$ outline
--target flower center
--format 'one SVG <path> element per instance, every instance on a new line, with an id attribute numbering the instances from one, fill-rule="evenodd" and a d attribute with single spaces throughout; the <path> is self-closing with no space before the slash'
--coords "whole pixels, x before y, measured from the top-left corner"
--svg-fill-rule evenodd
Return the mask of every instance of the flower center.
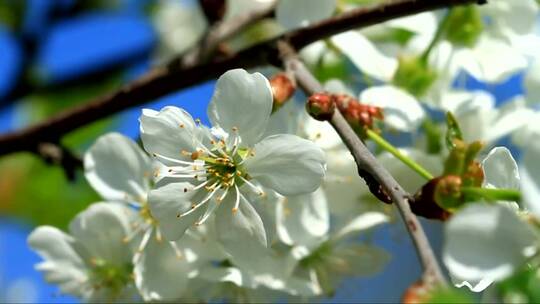
<path id="1" fill-rule="evenodd" d="M 238 128 L 234 127 L 229 135 L 222 130 L 216 135 L 208 135 L 210 145 L 208 147 L 201 142 L 195 151 L 190 152 L 184 150 L 180 152 L 184 157 L 189 157 L 191 161 L 182 160 L 155 154 L 154 156 L 179 165 L 168 166 L 166 172 L 157 172 L 155 176 L 184 179 L 196 186 L 183 188 L 184 192 L 194 192 L 194 199 L 198 202 L 192 203 L 192 209 L 176 214 L 179 218 L 190 214 L 208 202 L 213 198 L 216 203 L 209 206 L 204 214 L 195 224 L 203 224 L 221 201 L 231 192 L 235 192 L 235 202 L 233 212 L 237 212 L 241 200 L 248 200 L 240 193 L 239 188 L 245 184 L 254 192 L 261 196 L 265 195 L 262 189 L 251 182 L 249 174 L 244 170 L 243 163 L 249 157 L 254 155 L 250 148 L 240 147 L 241 139 L 238 134 Z"/>
<path id="2" fill-rule="evenodd" d="M 132 270 L 132 265 L 128 264 L 120 265 L 115 265 L 109 262 L 99 258 L 93 258 L 90 262 L 91 269 L 90 272 L 90 278 L 92 286 L 94 290 L 105 288 L 110 291 L 111 296 L 114 298 L 119 296 L 124 288 L 133 281 Z"/>

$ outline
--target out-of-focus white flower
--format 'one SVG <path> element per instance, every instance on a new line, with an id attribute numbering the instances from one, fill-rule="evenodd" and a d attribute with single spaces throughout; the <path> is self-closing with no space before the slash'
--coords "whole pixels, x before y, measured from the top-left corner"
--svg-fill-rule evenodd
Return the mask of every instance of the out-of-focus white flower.
<path id="1" fill-rule="evenodd" d="M 446 242 L 443 252 L 443 259 L 456 286 L 466 286 L 473 291 L 478 292 L 483 290 L 493 282 L 502 280 L 508 277 L 530 257 L 537 252 L 540 236 L 531 226 L 520 218 L 517 213 L 518 207 L 499 202 L 488 204 L 474 201 L 453 215 L 445 227 Z M 507 149 L 502 147 L 498 147 L 491 150 L 482 163 L 485 179 L 484 186 L 492 188 L 518 189 L 520 180 L 516 163 Z"/>
<path id="2" fill-rule="evenodd" d="M 336 0 L 296 0 L 294 1 L 279 1 L 276 10 L 276 18 L 279 23 L 286 28 L 291 29 L 306 26 L 310 24 L 329 17 L 332 15 L 336 8 Z"/>
<path id="3" fill-rule="evenodd" d="M 208 25 L 206 19 L 200 7 L 196 4 L 188 4 L 182 1 L 166 0 L 162 0 L 158 2 L 153 20 L 161 41 L 161 59 L 165 60 L 183 53 L 195 45 L 201 38 L 205 32 Z"/>
<path id="4" fill-rule="evenodd" d="M 446 111 L 450 111 L 454 114 L 460 125 L 465 141 L 480 140 L 488 144 L 494 143 L 499 139 L 505 136 L 510 135 L 530 123 L 534 112 L 526 107 L 522 99 L 519 97 L 507 102 L 503 107 L 496 108 L 493 96 L 483 91 L 468 92 L 459 91 L 446 92 L 442 97 L 440 107 Z"/>
<path id="5" fill-rule="evenodd" d="M 69 227 L 69 235 L 54 227 L 48 226 L 40 226 L 31 233 L 28 239 L 29 245 L 45 260 L 36 266 L 37 270 L 44 272 L 46 281 L 59 285 L 61 292 L 74 295 L 90 302 L 100 301 L 124 301 L 135 300 L 137 293 L 134 287 L 132 275 L 133 267 L 132 261 L 133 251 L 131 247 L 122 240 L 131 232 L 129 221 L 131 211 L 120 204 L 98 203 L 92 205 L 73 219 Z"/>
<path id="6" fill-rule="evenodd" d="M 264 197 L 263 186 L 272 189 L 283 195 L 295 195 L 311 192 L 318 188 L 325 173 L 325 157 L 323 151 L 311 142 L 292 135 L 282 134 L 263 137 L 272 109 L 272 93 L 268 80 L 260 73 L 250 74 L 243 70 L 238 69 L 229 71 L 219 78 L 214 95 L 208 109 L 208 114 L 214 126 L 211 130 L 195 122 L 187 112 L 175 107 L 166 107 L 159 112 L 144 109 L 141 119 L 141 135 L 145 149 L 167 166 L 158 176 L 169 183 L 151 191 L 149 196 L 150 210 L 162 226 L 165 238 L 172 240 L 179 239 L 190 226 L 203 223 L 215 212 L 218 239 L 231 256 L 240 259 L 266 250 L 267 238 L 262 220 L 248 199 L 249 192 Z"/>
<path id="7" fill-rule="evenodd" d="M 112 204 L 120 203 L 139 212 L 130 217 L 130 224 L 133 228 L 123 241 L 127 243 L 131 241 L 137 242 L 137 250 L 133 258 L 136 285 L 144 300 L 172 300 L 180 298 L 184 294 L 188 279 L 192 278 L 195 274 L 194 259 L 205 260 L 206 257 L 219 255 L 221 251 L 215 248 L 195 252 L 177 242 L 168 242 L 163 240 L 161 231 L 165 226 L 155 219 L 150 210 L 147 200 L 147 196 L 153 182 L 154 167 L 159 167 L 159 164 L 154 163 L 138 145 L 130 139 L 118 133 L 109 133 L 98 138 L 85 154 L 84 161 L 86 178 L 92 187 L 106 200 Z M 174 287 L 163 282 L 174 282 Z M 185 250 L 190 250 L 191 254 L 187 254 Z"/>

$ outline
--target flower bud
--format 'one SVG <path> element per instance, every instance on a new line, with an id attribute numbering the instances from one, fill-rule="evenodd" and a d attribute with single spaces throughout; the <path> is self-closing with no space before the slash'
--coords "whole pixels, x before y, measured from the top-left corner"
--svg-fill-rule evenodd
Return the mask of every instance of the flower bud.
<path id="1" fill-rule="evenodd" d="M 425 303 L 425 300 L 429 293 L 429 289 L 421 280 L 414 283 L 410 286 L 407 288 L 402 297 L 402 301 L 401 302 L 405 304 L 410 304 Z"/>
<path id="2" fill-rule="evenodd" d="M 456 175 L 447 175 L 440 178 L 435 188 L 435 202 L 445 210 L 452 210 L 458 207 L 463 204 L 462 193 L 461 194 L 462 181 L 461 177 Z"/>
<path id="3" fill-rule="evenodd" d="M 413 199 L 410 203 L 411 210 L 414 214 L 430 219 L 435 219 L 444 221 L 448 219 L 451 215 L 451 213 L 442 208 L 435 200 L 435 194 L 437 186 L 442 178 L 443 177 L 438 177 L 431 180 L 427 183 L 415 194 Z"/>
<path id="4" fill-rule="evenodd" d="M 286 73 L 278 73 L 270 79 L 270 83 L 273 95 L 273 112 L 277 111 L 286 101 L 288 101 L 295 92 L 296 88 L 296 85 L 292 79 L 288 77 Z"/>
<path id="5" fill-rule="evenodd" d="M 480 163 L 476 161 L 474 161 L 469 164 L 465 173 L 462 177 L 463 183 L 464 186 L 477 187 L 481 187 L 483 183 L 484 179 L 484 172 Z"/>
<path id="6" fill-rule="evenodd" d="M 345 118 L 353 128 L 362 138 L 366 138 L 365 131 L 368 129 L 373 129 L 375 120 L 376 119 L 382 120 L 384 117 L 382 109 L 379 107 L 360 103 L 358 100 L 350 96 L 343 94 L 338 94 L 333 96 L 337 106 L 343 114 Z"/>
<path id="7" fill-rule="evenodd" d="M 437 74 L 430 66 L 425 63 L 421 57 L 398 57 L 399 64 L 392 80 L 393 84 L 405 90 L 414 96 L 421 97 L 426 94 L 437 78 Z"/>
<path id="8" fill-rule="evenodd" d="M 332 116 L 334 112 L 335 108 L 335 104 L 333 96 L 328 93 L 315 93 L 309 97 L 306 106 L 307 112 L 315 119 L 320 121 L 324 121 L 329 120 Z"/>

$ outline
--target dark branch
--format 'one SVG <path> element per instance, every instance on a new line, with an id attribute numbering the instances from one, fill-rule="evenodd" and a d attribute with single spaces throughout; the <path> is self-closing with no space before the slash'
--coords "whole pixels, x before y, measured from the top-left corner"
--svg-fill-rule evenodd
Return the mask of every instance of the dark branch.
<path id="1" fill-rule="evenodd" d="M 137 80 L 124 86 L 117 91 L 56 115 L 47 120 L 24 129 L 0 136 L 0 155 L 21 151 L 30 151 L 35 150 L 38 143 L 56 139 L 78 128 L 131 107 L 138 106 L 170 93 L 216 78 L 229 69 L 238 68 L 250 68 L 270 63 L 278 63 L 277 40 L 286 40 L 296 49 L 300 49 L 308 44 L 351 29 L 372 25 L 395 18 L 449 6 L 474 3 L 478 0 L 401 0 L 369 8 L 356 9 L 341 15 L 299 30 L 289 32 L 275 39 L 253 46 L 248 49 L 215 61 L 190 67 L 183 67 L 178 65 L 170 65 L 156 68 Z"/>

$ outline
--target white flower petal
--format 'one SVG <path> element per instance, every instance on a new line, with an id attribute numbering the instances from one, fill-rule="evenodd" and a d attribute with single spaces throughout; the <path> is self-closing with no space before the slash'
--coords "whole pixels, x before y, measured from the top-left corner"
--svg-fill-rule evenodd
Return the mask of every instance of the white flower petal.
<path id="1" fill-rule="evenodd" d="M 380 273 L 388 263 L 391 257 L 390 254 L 381 248 L 369 245 L 357 244 L 352 243 L 337 247 L 332 253 L 332 257 L 329 259 L 332 271 L 353 276 L 371 276 Z"/>
<path id="2" fill-rule="evenodd" d="M 37 251 L 40 256 L 45 260 L 36 266 L 37 270 L 44 272 L 46 282 L 54 284 L 58 284 L 62 292 L 80 296 L 84 293 L 83 284 L 87 279 L 87 269 L 85 263 L 75 249 L 75 239 L 65 233 L 54 227 L 48 226 L 40 226 L 31 233 L 28 238 L 28 243 L 31 248 Z"/>
<path id="3" fill-rule="evenodd" d="M 336 7 L 336 0 L 295 0 L 293 1 L 279 1 L 276 10 L 276 18 L 281 25 L 288 29 L 291 29 L 306 26 L 310 24 L 329 17 L 332 15 Z"/>
<path id="4" fill-rule="evenodd" d="M 479 7 L 481 14 L 488 18 L 491 22 L 487 30 L 491 30 L 498 34 L 502 34 L 509 38 L 513 36 L 526 34 L 531 32 L 537 19 L 538 9 L 538 4 L 533 0 L 514 0 L 510 2 L 503 0 L 494 0 L 487 5 Z"/>
<path id="5" fill-rule="evenodd" d="M 366 74 L 379 80 L 386 81 L 391 80 L 398 66 L 398 62 L 395 58 L 387 56 L 377 50 L 375 46 L 366 38 L 358 32 L 354 31 L 350 31 L 331 37 L 331 40 L 341 52 L 342 52 L 353 62 L 356 67 Z"/>
<path id="6" fill-rule="evenodd" d="M 280 238 L 285 244 L 292 245 L 304 245 L 309 246 L 320 241 L 325 236 L 329 229 L 329 213 L 325 195 L 323 191 L 320 189 L 310 194 L 295 196 L 290 196 L 279 201 L 276 206 L 277 210 L 276 215 L 277 227 L 277 231 Z"/>
<path id="7" fill-rule="evenodd" d="M 217 237 L 224 249 L 231 257 L 234 264 L 246 269 L 252 269 L 255 271 L 261 267 L 260 263 L 267 257 L 267 240 L 263 223 L 256 211 L 249 202 L 242 200 L 237 210 L 233 211 L 236 202 L 231 194 L 221 203 L 222 205 L 216 212 L 216 219 L 215 217 Z"/>
<path id="8" fill-rule="evenodd" d="M 152 172 L 151 162 L 147 155 L 139 148 L 137 144 L 130 139 L 118 133 L 110 133 L 97 139 L 93 146 L 88 150 L 84 157 L 85 177 L 91 185 L 105 200 L 118 201 L 146 200 L 146 195 L 149 188 L 149 182 Z"/>
<path id="9" fill-rule="evenodd" d="M 469 73 L 479 80 L 492 83 L 502 81 L 506 79 L 511 75 L 523 69 L 528 65 L 526 59 L 521 53 L 499 39 L 493 38 L 483 35 L 473 49 L 461 49 L 457 51 L 455 60 Z M 504 60 L 503 64 L 500 63 L 501 59 Z"/>
<path id="10" fill-rule="evenodd" d="M 141 137 L 145 150 L 150 153 L 154 153 L 176 159 L 181 159 L 185 157 L 181 153 L 183 149 L 189 152 L 194 152 L 201 140 L 203 132 L 197 125 L 189 113 L 182 109 L 172 106 L 163 107 L 159 112 L 149 109 L 143 109 L 140 119 L 140 127 Z M 168 163 L 162 159 L 158 159 L 166 164 Z"/>
<path id="11" fill-rule="evenodd" d="M 269 82 L 262 74 L 258 73 L 249 74 L 248 72 L 242 69 L 229 70 L 219 78 L 217 82 L 215 91 L 208 109 L 208 115 L 213 125 L 221 127 L 225 132 L 230 133 L 234 127 L 238 128 L 238 131 L 244 144 L 250 146 L 258 142 L 264 133 L 271 113 L 273 101 L 272 92 Z"/>
<path id="12" fill-rule="evenodd" d="M 183 182 L 178 183 L 170 183 L 149 192 L 148 201 L 153 217 L 158 220 L 160 229 L 165 239 L 173 242 L 183 236 L 187 229 L 191 226 L 203 215 L 206 210 L 206 206 L 201 206 L 189 214 L 181 217 L 178 215 L 186 212 L 192 208 L 192 205 L 199 201 L 194 199 L 198 195 L 184 189 L 194 188 L 191 184 Z M 208 202 L 208 204 L 214 202 Z"/>
<path id="13" fill-rule="evenodd" d="M 527 259 L 531 253 L 531 248 L 537 244 L 538 237 L 529 225 L 519 219 L 515 212 L 503 205 L 489 205 L 474 203 L 455 214 L 447 224 L 445 230 L 446 242 L 443 252 L 443 260 L 453 278 L 457 281 L 478 282 L 482 280 L 490 280 L 497 281 L 502 280 L 511 275 L 515 269 L 521 266 Z"/>
<path id="14" fill-rule="evenodd" d="M 145 301 L 173 301 L 182 297 L 185 293 L 188 282 L 189 265 L 184 256 L 178 256 L 169 242 L 164 241 L 160 242 L 156 241 L 154 235 L 147 245 L 143 254 L 134 269 L 135 278 L 135 282 Z"/>
<path id="15" fill-rule="evenodd" d="M 410 94 L 400 89 L 389 85 L 372 87 L 371 87 L 363 91 L 360 95 L 360 100 L 364 103 L 375 105 L 381 107 L 384 113 L 384 122 L 391 127 L 397 130 L 405 132 L 411 132 L 416 130 L 424 118 L 425 114 L 424 111 L 417 100 Z"/>
<path id="16" fill-rule="evenodd" d="M 325 156 L 323 151 L 312 142 L 293 135 L 282 134 L 270 136 L 256 144 L 253 151 L 255 156 L 248 158 L 245 162 L 246 169 L 248 174 L 263 185 L 273 189 L 283 195 L 297 195 L 312 192 L 319 187 L 325 174 Z"/>
<path id="17" fill-rule="evenodd" d="M 527 95 L 526 95 L 528 103 L 536 104 L 540 104 L 540 56 L 533 61 L 533 62 L 529 68 L 525 75 L 524 82 L 525 87 Z"/>
<path id="18" fill-rule="evenodd" d="M 484 174 L 484 184 L 489 187 L 512 189 L 519 189 L 520 177 L 517 165 L 509 150 L 505 147 L 496 147 L 491 150 L 482 162 L 482 167 Z"/>
<path id="19" fill-rule="evenodd" d="M 335 240 L 340 239 L 350 236 L 352 234 L 367 230 L 388 222 L 390 217 L 382 213 L 378 212 L 366 212 L 356 217 L 339 230 L 336 234 L 331 237 Z"/>
<path id="20" fill-rule="evenodd" d="M 342 145 L 342 141 L 339 135 L 331 125 L 327 122 L 319 121 L 312 118 L 305 114 L 305 118 L 303 122 L 303 132 L 305 133 L 305 137 L 315 143 L 323 149 L 331 149 Z"/>
<path id="21" fill-rule="evenodd" d="M 524 150 L 524 154 L 519 167 L 522 197 L 525 207 L 537 216 L 536 217 L 540 218 L 540 163 L 539 159 L 540 151 L 540 137 L 535 136 Z"/>
<path id="22" fill-rule="evenodd" d="M 70 234 L 83 245 L 90 258 L 100 258 L 111 263 L 121 265 L 131 262 L 132 254 L 130 246 L 123 241 L 131 230 L 130 221 L 132 210 L 120 204 L 110 203 L 95 203 L 79 214 L 71 221 L 69 228 Z"/>
<path id="23" fill-rule="evenodd" d="M 451 277 L 452 282 L 456 287 L 460 288 L 465 286 L 474 292 L 481 292 L 483 291 L 493 283 L 493 280 L 487 279 L 481 279 L 476 281 L 472 280 L 468 281 L 464 281 Z"/>

